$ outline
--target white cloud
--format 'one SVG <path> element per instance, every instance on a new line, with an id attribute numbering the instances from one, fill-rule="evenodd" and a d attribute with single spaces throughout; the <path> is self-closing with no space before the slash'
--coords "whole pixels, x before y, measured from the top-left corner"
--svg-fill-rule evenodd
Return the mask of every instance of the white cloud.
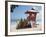
<path id="1" fill-rule="evenodd" d="M 39 24 L 43 23 L 42 22 L 42 13 L 41 15 L 42 11 L 42 7 L 40 6 L 33 6 L 34 9 L 39 12 L 37 15 L 36 19 L 36 23 Z"/>

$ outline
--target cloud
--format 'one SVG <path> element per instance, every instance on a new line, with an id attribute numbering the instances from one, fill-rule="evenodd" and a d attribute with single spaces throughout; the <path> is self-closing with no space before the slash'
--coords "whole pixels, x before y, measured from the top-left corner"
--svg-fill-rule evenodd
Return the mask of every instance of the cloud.
<path id="1" fill-rule="evenodd" d="M 34 9 L 39 12 L 40 11 L 42 10 L 42 7 L 40 6 L 33 6 Z"/>
<path id="2" fill-rule="evenodd" d="M 41 24 L 42 22 L 42 13 L 41 15 L 42 11 L 42 7 L 40 6 L 33 6 L 34 9 L 39 12 L 36 17 L 36 23 Z"/>

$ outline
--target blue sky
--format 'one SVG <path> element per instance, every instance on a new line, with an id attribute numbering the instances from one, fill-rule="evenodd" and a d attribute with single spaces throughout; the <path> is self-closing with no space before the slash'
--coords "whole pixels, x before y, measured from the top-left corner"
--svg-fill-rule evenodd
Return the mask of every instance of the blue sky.
<path id="1" fill-rule="evenodd" d="M 29 5 L 31 6 L 27 5 L 29 6 L 23 5 L 19 5 L 19 7 L 16 7 L 13 12 L 13 14 L 12 12 L 10 16 L 12 20 L 19 19 L 24 18 L 22 19 L 27 18 L 27 14 L 24 13 L 28 10 L 31 10 L 31 8 L 35 8 L 35 11 L 36 9 L 39 13 L 40 14 L 37 18 L 38 21 L 39 19 L 39 23 L 41 21 L 41 17 L 42 17 L 41 13 L 42 9 L 41 6 L 35 6 Z"/>
<path id="2" fill-rule="evenodd" d="M 18 19 L 19 17 L 19 19 L 23 18 L 27 17 L 26 16 L 25 12 L 28 10 L 31 10 L 32 6 L 22 6 L 22 5 L 14 9 L 13 13 L 11 13 L 11 19 Z"/>

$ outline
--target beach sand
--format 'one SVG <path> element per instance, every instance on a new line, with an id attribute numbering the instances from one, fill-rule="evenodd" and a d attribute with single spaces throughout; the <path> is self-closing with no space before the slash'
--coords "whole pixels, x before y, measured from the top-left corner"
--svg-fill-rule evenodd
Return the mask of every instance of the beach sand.
<path id="1" fill-rule="evenodd" d="M 35 25 L 38 27 L 30 28 L 20 29 L 16 29 L 17 25 L 18 24 L 14 25 L 11 25 L 10 30 L 12 32 L 18 32 L 29 31 L 38 31 L 42 30 L 42 25 Z"/>

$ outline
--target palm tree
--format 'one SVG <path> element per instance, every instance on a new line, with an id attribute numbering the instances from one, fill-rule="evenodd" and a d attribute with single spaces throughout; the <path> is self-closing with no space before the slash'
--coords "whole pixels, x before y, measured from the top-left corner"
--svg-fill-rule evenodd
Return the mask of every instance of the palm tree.
<path id="1" fill-rule="evenodd" d="M 13 10 L 17 7 L 19 6 L 17 5 L 11 5 L 11 12 L 13 12 Z"/>

